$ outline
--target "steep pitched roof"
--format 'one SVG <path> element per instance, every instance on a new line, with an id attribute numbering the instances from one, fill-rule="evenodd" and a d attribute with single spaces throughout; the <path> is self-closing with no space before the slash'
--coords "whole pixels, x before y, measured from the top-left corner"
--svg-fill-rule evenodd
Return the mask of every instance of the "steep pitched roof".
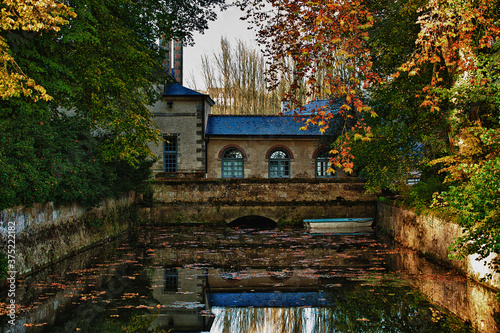
<path id="1" fill-rule="evenodd" d="M 163 97 L 184 96 L 193 96 L 205 97 L 210 105 L 213 106 L 215 103 L 211 98 L 210 96 L 185 87 L 180 84 L 176 83 L 172 83 L 168 85 L 165 85 L 163 95 Z"/>
<path id="2" fill-rule="evenodd" d="M 203 94 L 185 87 L 177 83 L 171 83 L 173 84 L 165 85 L 163 96 L 206 96 Z"/>
<path id="3" fill-rule="evenodd" d="M 292 136 L 311 137 L 321 135 L 317 127 L 309 126 L 307 130 L 299 130 L 304 125 L 300 120 L 296 120 L 293 116 L 252 116 L 218 115 L 209 115 L 206 131 L 206 135 L 211 136 Z"/>

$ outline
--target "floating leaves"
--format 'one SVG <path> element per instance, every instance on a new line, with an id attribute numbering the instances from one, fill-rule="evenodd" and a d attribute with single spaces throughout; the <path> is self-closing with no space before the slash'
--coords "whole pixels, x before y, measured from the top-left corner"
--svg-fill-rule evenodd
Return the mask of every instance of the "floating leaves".
<path id="1" fill-rule="evenodd" d="M 377 321 L 374 316 L 357 312 L 361 307 L 343 308 L 344 297 L 353 297 L 349 303 L 358 304 L 392 304 L 395 299 L 413 299 L 415 295 L 406 285 L 389 275 L 386 263 L 391 258 L 400 254 L 400 250 L 380 241 L 374 234 L 345 235 L 337 234 L 314 235 L 306 232 L 289 230 L 284 232 L 268 231 L 249 233 L 242 230 L 230 230 L 202 229 L 198 227 L 183 227 L 181 232 L 174 228 L 146 227 L 137 231 L 133 243 L 128 244 L 126 238 L 98 249 L 81 254 L 61 266 L 65 274 L 42 274 L 31 278 L 30 284 L 22 281 L 24 295 L 31 295 L 27 300 L 31 307 L 20 307 L 18 313 L 34 325 L 42 325 L 46 322 L 38 324 L 34 318 L 48 306 L 54 306 L 59 318 L 65 318 L 63 313 L 74 313 L 79 319 L 76 325 L 84 332 L 89 324 L 94 329 L 112 321 L 120 325 L 137 317 L 153 319 L 156 314 L 166 315 L 172 311 L 194 311 L 201 317 L 214 317 L 214 313 L 207 310 L 203 297 L 205 288 L 209 283 L 212 291 L 232 290 L 247 294 L 266 291 L 278 294 L 291 291 L 318 290 L 304 299 L 295 309 L 299 311 L 319 311 L 313 304 L 322 304 L 326 307 L 320 311 L 334 311 L 338 318 L 345 318 L 360 325 L 371 325 Z M 425 279 L 437 281 L 439 275 L 428 272 Z M 65 326 L 68 322 L 57 322 L 55 326 Z M 445 275 L 442 282 L 448 285 L 450 281 Z M 33 298 L 38 298 L 39 302 L 32 302 Z M 87 317 L 78 317 L 79 312 Z"/>

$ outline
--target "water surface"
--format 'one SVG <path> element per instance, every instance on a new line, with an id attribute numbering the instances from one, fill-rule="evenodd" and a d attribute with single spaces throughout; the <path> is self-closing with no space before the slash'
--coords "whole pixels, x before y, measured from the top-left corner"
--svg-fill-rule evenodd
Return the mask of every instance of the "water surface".
<path id="1" fill-rule="evenodd" d="M 363 332 L 471 332 L 471 327 L 440 306 L 431 304 L 428 292 L 426 297 L 417 291 L 428 286 L 424 281 L 467 286 L 467 280 L 425 261 L 413 252 L 400 248 L 372 234 L 311 234 L 305 231 L 265 231 L 253 233 L 225 228 L 217 229 L 198 226 L 158 227 L 146 226 L 104 245 L 76 255 L 20 282 L 15 300 L 22 306 L 18 309 L 15 328 L 8 325 L 6 316 L 1 316 L 3 332 L 90 332 L 145 332 L 149 331 L 250 333 L 255 332 L 285 333 Z M 461 313 L 452 307 L 452 312 Z"/>

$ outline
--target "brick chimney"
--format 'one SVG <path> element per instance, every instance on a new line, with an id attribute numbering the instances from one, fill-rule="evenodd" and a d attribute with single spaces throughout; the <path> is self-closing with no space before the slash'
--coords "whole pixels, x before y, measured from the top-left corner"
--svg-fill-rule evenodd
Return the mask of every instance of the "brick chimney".
<path id="1" fill-rule="evenodd" d="M 183 48 L 182 41 L 171 41 L 162 41 L 162 47 L 165 51 L 165 58 L 163 62 L 163 65 L 166 72 L 171 74 L 178 83 L 182 85 L 183 77 Z"/>

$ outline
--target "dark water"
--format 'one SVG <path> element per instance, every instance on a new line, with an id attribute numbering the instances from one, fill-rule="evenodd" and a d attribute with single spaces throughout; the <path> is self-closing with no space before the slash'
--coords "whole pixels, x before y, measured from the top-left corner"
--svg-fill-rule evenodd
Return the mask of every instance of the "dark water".
<path id="1" fill-rule="evenodd" d="M 18 282 L 16 300 L 22 306 L 17 309 L 16 326 L 8 325 L 6 316 L 1 317 L 2 332 L 145 332 L 225 332 L 238 333 L 267 332 L 272 333 L 287 332 L 315 333 L 334 332 L 472 332 L 470 326 L 453 316 L 441 306 L 431 304 L 429 297 L 438 296 L 434 302 L 442 304 L 450 301 L 450 295 L 468 286 L 465 279 L 429 263 L 411 251 L 396 247 L 373 234 L 310 234 L 305 231 L 267 231 L 252 233 L 236 230 L 184 226 L 180 227 L 144 227 L 117 240 L 85 252 Z M 462 298 L 449 307 L 460 314 L 461 301 L 466 309 L 472 303 Z"/>

